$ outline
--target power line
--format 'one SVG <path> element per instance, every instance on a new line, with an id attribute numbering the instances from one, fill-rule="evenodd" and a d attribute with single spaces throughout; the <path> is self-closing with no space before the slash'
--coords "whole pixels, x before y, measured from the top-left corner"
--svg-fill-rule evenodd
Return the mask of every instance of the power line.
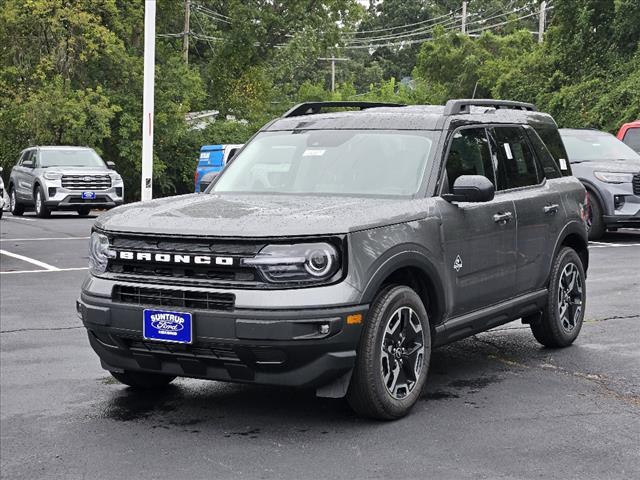
<path id="1" fill-rule="evenodd" d="M 497 27 L 502 26 L 520 20 L 534 16 L 539 15 L 540 12 L 536 11 L 513 19 L 509 19 L 505 21 L 495 24 L 477 29 L 469 32 L 470 33 L 477 33 Z M 553 7 L 548 7 L 543 11 L 547 11 L 553 9 Z"/>
<path id="2" fill-rule="evenodd" d="M 341 32 L 345 35 L 356 35 L 366 33 L 374 33 L 406 28 L 419 25 L 426 23 L 433 22 L 437 20 L 442 18 L 451 16 L 461 10 L 459 7 L 457 10 L 426 20 L 410 24 L 398 26 L 377 29 L 346 32 Z"/>
<path id="3" fill-rule="evenodd" d="M 409 32 L 405 32 L 391 35 L 374 37 L 369 37 L 346 39 L 346 43 L 351 44 L 360 44 L 368 42 L 376 42 L 386 40 L 390 40 L 422 35 L 433 30 L 436 26 L 449 27 L 456 24 L 460 21 L 460 17 L 456 18 L 452 18 L 448 20 L 425 27 L 420 27 Z"/>

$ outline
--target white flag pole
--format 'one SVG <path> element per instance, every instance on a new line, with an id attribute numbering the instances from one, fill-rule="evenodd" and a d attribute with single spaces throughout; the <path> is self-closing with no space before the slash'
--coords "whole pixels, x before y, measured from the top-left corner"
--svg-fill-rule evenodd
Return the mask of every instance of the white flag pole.
<path id="1" fill-rule="evenodd" d="M 141 186 L 141 201 L 152 200 L 153 155 L 153 131 L 154 109 L 154 87 L 155 65 L 155 30 L 156 0 L 145 0 L 144 48 L 144 74 L 143 97 L 142 165 Z"/>

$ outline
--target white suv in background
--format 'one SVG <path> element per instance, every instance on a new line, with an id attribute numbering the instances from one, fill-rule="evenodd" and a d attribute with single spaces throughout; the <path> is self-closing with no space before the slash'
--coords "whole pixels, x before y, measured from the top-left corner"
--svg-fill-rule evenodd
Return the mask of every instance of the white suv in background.
<path id="1" fill-rule="evenodd" d="M 116 166 L 111 162 L 105 162 L 93 149 L 86 147 L 60 146 L 40 146 L 28 148 L 21 152 L 18 162 L 12 169 L 8 186 L 8 191 L 10 202 L 10 210 L 13 215 L 22 215 L 26 207 L 33 207 L 38 217 L 48 217 L 52 210 L 75 210 L 81 215 L 87 215 L 92 208 L 107 209 L 123 204 L 124 188 L 121 176 L 112 169 Z"/>

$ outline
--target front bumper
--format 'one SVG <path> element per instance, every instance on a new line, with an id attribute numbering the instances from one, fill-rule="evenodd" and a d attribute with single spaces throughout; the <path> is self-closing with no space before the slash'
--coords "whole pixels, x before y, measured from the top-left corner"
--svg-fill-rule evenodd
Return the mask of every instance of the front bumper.
<path id="1" fill-rule="evenodd" d="M 82 199 L 82 191 L 63 188 L 59 186 L 52 185 L 47 187 L 46 192 L 45 205 L 51 209 L 66 210 L 72 210 L 85 207 L 104 209 L 108 209 L 123 204 L 123 197 L 124 191 L 122 185 L 117 185 L 105 190 L 99 190 L 95 191 L 96 199 Z"/>
<path id="2" fill-rule="evenodd" d="M 77 303 L 78 313 L 87 329 L 91 346 L 100 358 L 103 368 L 112 371 L 142 371 L 172 375 L 224 381 L 302 387 L 320 387 L 350 371 L 354 365 L 362 324 L 346 324 L 348 315 L 360 314 L 365 318 L 367 305 L 323 308 L 285 310 L 236 309 L 231 311 L 217 311 L 122 303 L 84 291 Z M 194 337 L 192 344 L 177 344 L 144 340 L 142 334 L 142 320 L 145 307 L 192 312 Z M 329 325 L 327 333 L 321 333 L 320 325 Z"/>
<path id="3" fill-rule="evenodd" d="M 608 227 L 640 227 L 640 195 L 637 195 L 632 183 L 623 183 L 621 184 L 602 184 L 601 194 L 605 203 L 605 210 L 606 214 L 603 217 L 604 224 Z"/>

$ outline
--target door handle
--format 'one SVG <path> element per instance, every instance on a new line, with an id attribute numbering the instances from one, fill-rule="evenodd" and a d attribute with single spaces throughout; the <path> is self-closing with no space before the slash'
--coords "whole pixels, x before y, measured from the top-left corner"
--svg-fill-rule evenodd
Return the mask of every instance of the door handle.
<path id="1" fill-rule="evenodd" d="M 505 213 L 500 213 L 493 215 L 493 221 L 497 223 L 504 224 L 505 224 L 512 220 L 513 216 L 512 212 L 503 212 Z"/>
<path id="2" fill-rule="evenodd" d="M 547 214 L 553 214 L 557 213 L 559 209 L 559 205 L 557 204 L 551 204 L 553 205 L 548 205 L 543 208 L 544 213 Z"/>

